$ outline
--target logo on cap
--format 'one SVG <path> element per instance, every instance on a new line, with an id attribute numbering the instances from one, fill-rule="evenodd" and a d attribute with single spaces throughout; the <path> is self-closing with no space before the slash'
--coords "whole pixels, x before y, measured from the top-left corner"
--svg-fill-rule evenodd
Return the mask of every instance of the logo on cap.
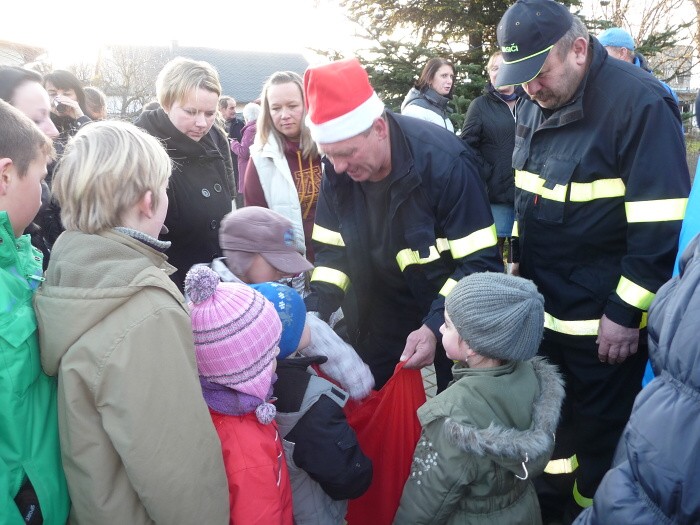
<path id="1" fill-rule="evenodd" d="M 517 44 L 514 43 L 509 46 L 502 46 L 500 50 L 504 53 L 518 52 L 518 48 Z"/>
<path id="2" fill-rule="evenodd" d="M 289 246 L 293 246 L 294 244 L 294 234 L 292 229 L 289 229 L 285 231 L 284 236 L 284 241 L 285 245 Z"/>

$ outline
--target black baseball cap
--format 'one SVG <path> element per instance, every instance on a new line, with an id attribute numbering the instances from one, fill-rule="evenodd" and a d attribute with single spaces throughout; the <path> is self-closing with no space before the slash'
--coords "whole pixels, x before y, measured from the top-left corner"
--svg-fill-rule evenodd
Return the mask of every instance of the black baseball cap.
<path id="1" fill-rule="evenodd" d="M 519 0 L 508 9 L 499 22 L 497 29 L 498 44 L 503 55 L 503 60 L 497 75 L 496 87 L 527 83 L 537 76 L 554 44 L 570 29 L 573 23 L 573 16 L 567 7 L 553 0 Z"/>

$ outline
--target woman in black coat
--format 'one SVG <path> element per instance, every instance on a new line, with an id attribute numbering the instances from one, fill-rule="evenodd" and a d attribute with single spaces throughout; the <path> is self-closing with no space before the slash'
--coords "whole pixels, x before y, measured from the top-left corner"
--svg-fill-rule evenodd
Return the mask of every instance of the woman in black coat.
<path id="1" fill-rule="evenodd" d="M 210 64 L 178 57 L 166 64 L 158 76 L 156 88 L 161 108 L 143 112 L 134 123 L 163 141 L 174 165 L 168 188 L 169 206 L 161 239 L 172 243 L 167 252 L 170 263 L 178 269 L 171 277 L 182 291 L 186 272 L 196 263 L 208 263 L 222 255 L 218 239 L 218 230 L 222 218 L 232 210 L 233 186 L 233 168 L 227 139 L 218 127 L 214 126 L 221 89 L 218 74 Z"/>
<path id="2" fill-rule="evenodd" d="M 487 68 L 490 80 L 483 95 L 473 100 L 469 106 L 461 138 L 476 151 L 480 161 L 480 175 L 485 183 L 489 200 L 496 225 L 499 249 L 502 253 L 506 238 L 510 238 L 514 220 L 514 174 L 512 166 L 512 155 L 514 147 L 516 103 L 523 93 L 520 87 L 507 86 L 498 89 L 494 87 L 498 70 L 503 59 L 499 50 L 490 57 Z"/>

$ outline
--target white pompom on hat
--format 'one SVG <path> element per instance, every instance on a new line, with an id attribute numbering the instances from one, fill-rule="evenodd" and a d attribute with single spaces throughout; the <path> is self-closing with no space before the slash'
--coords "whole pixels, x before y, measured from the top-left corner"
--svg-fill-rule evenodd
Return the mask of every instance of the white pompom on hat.
<path id="1" fill-rule="evenodd" d="M 304 77 L 304 98 L 307 110 L 306 123 L 314 141 L 320 144 L 338 142 L 355 136 L 369 129 L 374 121 L 384 112 L 385 107 L 370 84 L 368 75 L 356 57 L 337 61 L 324 65 L 307 68 Z"/>

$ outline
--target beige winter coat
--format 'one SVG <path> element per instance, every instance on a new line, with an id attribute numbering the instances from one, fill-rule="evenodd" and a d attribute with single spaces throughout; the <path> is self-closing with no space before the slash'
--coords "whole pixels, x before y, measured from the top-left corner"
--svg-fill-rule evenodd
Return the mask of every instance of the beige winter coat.
<path id="1" fill-rule="evenodd" d="M 162 253 L 137 240 L 113 230 L 93 236 L 73 231 L 63 233 L 55 244 L 46 278 L 35 299 L 40 336 L 42 366 L 48 375 L 59 375 L 58 406 L 62 457 L 72 501 L 71 522 L 75 524 L 126 525 L 152 524 L 228 524 L 228 491 L 220 445 L 201 392 L 197 374 L 189 316 L 181 294 L 167 276 L 174 271 Z"/>

